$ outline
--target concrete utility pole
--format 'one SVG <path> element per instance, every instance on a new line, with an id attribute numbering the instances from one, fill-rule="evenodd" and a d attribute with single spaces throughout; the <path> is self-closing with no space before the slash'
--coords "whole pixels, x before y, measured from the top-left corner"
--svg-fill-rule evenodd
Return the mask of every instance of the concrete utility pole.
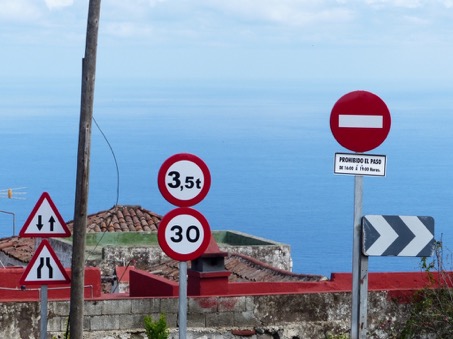
<path id="1" fill-rule="evenodd" d="M 70 339 L 83 339 L 84 307 L 84 279 L 85 257 L 85 242 L 87 219 L 88 191 L 89 191 L 89 171 L 91 140 L 91 135 L 95 82 L 96 62 L 97 42 L 100 12 L 100 0 L 89 0 L 89 6 L 87 27 L 85 56 L 82 63 L 81 109 L 80 115 L 79 136 L 77 163 L 76 192 L 75 198 L 73 240 L 71 292 L 70 307 Z"/>

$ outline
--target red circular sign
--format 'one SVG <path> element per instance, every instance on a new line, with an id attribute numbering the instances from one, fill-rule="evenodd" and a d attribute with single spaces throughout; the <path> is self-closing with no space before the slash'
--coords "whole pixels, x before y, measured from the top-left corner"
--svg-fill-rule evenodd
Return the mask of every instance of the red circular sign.
<path id="1" fill-rule="evenodd" d="M 189 207 L 197 204 L 205 198 L 210 188 L 211 182 L 211 178 L 209 170 L 206 164 L 198 157 L 192 154 L 185 153 L 181 153 L 172 156 L 163 163 L 158 173 L 158 186 L 161 193 L 165 199 L 174 205 L 181 207 Z"/>
<path id="2" fill-rule="evenodd" d="M 199 212 L 191 208 L 184 207 L 178 208 L 171 211 L 164 216 L 161 221 L 158 228 L 158 241 L 161 248 L 170 258 L 180 261 L 188 261 L 196 259 L 204 253 L 210 243 L 211 233 L 209 225 L 205 217 Z"/>
<path id="3" fill-rule="evenodd" d="M 374 94 L 366 91 L 353 91 L 341 97 L 335 104 L 332 110 L 330 118 L 330 125 L 333 135 L 340 145 L 352 151 L 359 152 L 367 152 L 379 146 L 386 138 L 390 130 L 391 122 L 391 118 L 389 110 L 383 100 Z"/>

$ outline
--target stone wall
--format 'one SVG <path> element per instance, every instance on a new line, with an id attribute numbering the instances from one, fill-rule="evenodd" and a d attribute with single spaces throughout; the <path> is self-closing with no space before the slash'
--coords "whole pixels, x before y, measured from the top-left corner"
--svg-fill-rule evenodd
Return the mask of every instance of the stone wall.
<path id="1" fill-rule="evenodd" d="M 4 251 L 0 251 L 0 262 L 2 266 L 0 267 L 5 267 L 16 266 L 20 267 L 25 265 L 23 262 L 11 257 L 3 252 Z"/>
<path id="2" fill-rule="evenodd" d="M 187 338 L 202 338 L 206 339 L 235 338 L 269 339 L 273 338 L 288 339 L 306 338 L 315 339 L 348 333 L 350 324 L 350 292 L 314 293 L 283 295 L 215 297 L 192 297 L 188 299 L 188 331 Z M 144 315 L 150 315 L 157 319 L 161 313 L 165 314 L 172 334 L 172 338 L 178 338 L 177 324 L 178 298 L 124 298 L 126 299 L 94 300 L 85 300 L 85 339 L 132 339 L 145 338 L 143 321 Z M 39 337 L 39 302 L 15 302 L 13 303 L 0 303 L 0 338 L 30 339 Z M 368 326 L 371 338 L 387 338 L 390 331 L 405 319 L 407 311 L 407 304 L 395 302 L 394 294 L 383 292 L 369 292 L 369 302 Z M 48 325 L 49 337 L 63 338 L 68 324 L 69 301 L 50 301 L 48 305 Z"/>
<path id="3" fill-rule="evenodd" d="M 72 261 L 72 243 L 63 240 L 58 238 L 48 238 L 49 242 L 53 250 L 54 250 L 58 257 L 63 267 L 71 267 Z"/>
<path id="4" fill-rule="evenodd" d="M 231 246 L 219 244 L 219 250 L 231 253 L 237 253 L 249 256 L 272 266 L 276 268 L 288 271 L 292 271 L 293 264 L 289 246 L 281 244 L 282 245 L 252 246 Z"/>
<path id="5" fill-rule="evenodd" d="M 102 261 L 100 265 L 104 275 L 112 275 L 116 266 L 124 266 L 131 265 L 143 270 L 147 270 L 152 266 L 170 260 L 158 246 L 137 247 L 106 246 L 102 248 Z M 220 251 L 244 254 L 280 269 L 292 271 L 292 260 L 290 252 L 290 247 L 286 245 L 249 246 L 231 246 L 219 244 Z"/>
<path id="6" fill-rule="evenodd" d="M 169 259 L 158 245 L 154 234 L 138 234 L 138 236 L 149 237 L 149 244 L 141 244 L 137 241 L 134 242 L 132 247 L 130 242 L 126 245 L 120 241 L 121 237 L 128 234 L 105 233 L 101 235 L 93 234 L 101 239 L 105 236 L 103 242 L 99 241 L 95 246 L 91 245 L 86 247 L 86 259 L 89 266 L 101 267 L 103 276 L 113 276 L 116 266 L 127 266 L 131 265 L 141 269 L 146 270 Z M 277 268 L 289 271 L 292 271 L 293 264 L 289 245 L 275 242 L 236 231 L 214 231 L 213 235 L 218 238 L 217 242 L 221 251 L 234 253 L 238 253 L 249 256 Z M 50 243 L 64 267 L 71 267 L 72 244 L 71 241 L 65 238 L 50 239 Z"/>

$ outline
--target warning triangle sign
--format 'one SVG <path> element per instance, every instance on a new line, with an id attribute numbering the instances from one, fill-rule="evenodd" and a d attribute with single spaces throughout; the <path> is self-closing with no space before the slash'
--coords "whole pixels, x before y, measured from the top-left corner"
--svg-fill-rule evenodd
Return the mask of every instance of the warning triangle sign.
<path id="1" fill-rule="evenodd" d="M 30 262 L 27 266 L 19 282 L 22 285 L 45 285 L 56 284 L 69 283 L 70 279 L 57 256 L 47 240 L 44 239 L 40 244 Z"/>
<path id="2" fill-rule="evenodd" d="M 44 192 L 39 199 L 23 226 L 19 234 L 19 237 L 69 237 L 71 233 L 56 207 L 52 200 L 47 192 Z"/>

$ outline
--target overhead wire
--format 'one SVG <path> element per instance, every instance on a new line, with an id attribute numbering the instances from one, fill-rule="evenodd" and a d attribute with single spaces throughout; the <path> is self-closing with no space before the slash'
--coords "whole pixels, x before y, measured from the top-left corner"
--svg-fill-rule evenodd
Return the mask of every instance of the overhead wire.
<path id="1" fill-rule="evenodd" d="M 117 178 L 117 189 L 116 194 L 117 194 L 115 206 L 115 213 L 118 206 L 119 198 L 119 186 L 120 182 L 119 179 L 120 175 L 119 172 L 119 168 L 115 153 L 108 139 L 96 120 L 94 116 L 93 117 L 93 121 L 104 138 L 110 149 L 116 166 Z M 119 278 L 112 292 L 115 292 L 128 268 L 133 260 L 132 258 L 128 263 L 125 270 Z M 92 251 L 93 254 L 102 240 L 104 236 L 107 232 L 105 231 L 106 232 L 102 232 L 102 234 L 95 247 Z"/>
<path id="2" fill-rule="evenodd" d="M 112 146 L 109 141 L 107 137 L 103 131 L 93 115 L 92 118 L 93 121 L 103 137 L 109 148 L 113 157 L 116 169 L 116 173 L 117 177 L 116 184 L 117 188 L 116 189 L 116 198 L 114 208 L 115 206 L 115 212 L 118 207 L 120 190 L 119 188 L 120 184 L 120 175 L 119 168 L 116 156 Z M 88 252 L 88 256 L 85 259 L 85 263 L 90 257 L 90 255 L 94 254 L 97 248 L 102 240 L 104 236 L 107 232 L 105 231 L 106 232 L 102 232 L 102 234 L 96 245 L 92 251 Z M 67 325 L 66 329 L 65 338 L 68 339 L 69 337 L 69 323 L 70 325 L 69 319 L 69 315 L 68 317 Z"/>
<path id="3" fill-rule="evenodd" d="M 120 191 L 119 186 L 120 188 L 120 181 L 119 168 L 116 156 L 112 146 L 109 141 L 105 134 L 99 125 L 97 121 L 94 116 L 92 117 L 93 121 L 102 135 L 107 144 L 108 145 L 113 157 L 116 169 L 117 179 L 116 198 L 115 206 L 117 206 L 119 201 L 119 197 Z"/>
<path id="4" fill-rule="evenodd" d="M 94 116 L 93 115 L 92 119 L 98 129 L 103 137 L 109 148 L 113 157 L 116 169 L 117 179 L 116 186 L 117 184 L 116 193 L 116 199 L 114 207 L 115 209 L 115 213 L 118 207 L 120 191 L 119 187 L 120 185 L 120 175 L 119 168 L 116 156 L 112 146 L 108 139 L 106 135 L 101 128 L 99 124 L 96 120 Z M 93 250 L 89 252 L 89 254 L 86 260 L 88 260 L 90 255 L 95 253 L 96 250 L 103 238 L 107 232 L 108 231 L 104 231 L 99 239 L 96 244 Z"/>

